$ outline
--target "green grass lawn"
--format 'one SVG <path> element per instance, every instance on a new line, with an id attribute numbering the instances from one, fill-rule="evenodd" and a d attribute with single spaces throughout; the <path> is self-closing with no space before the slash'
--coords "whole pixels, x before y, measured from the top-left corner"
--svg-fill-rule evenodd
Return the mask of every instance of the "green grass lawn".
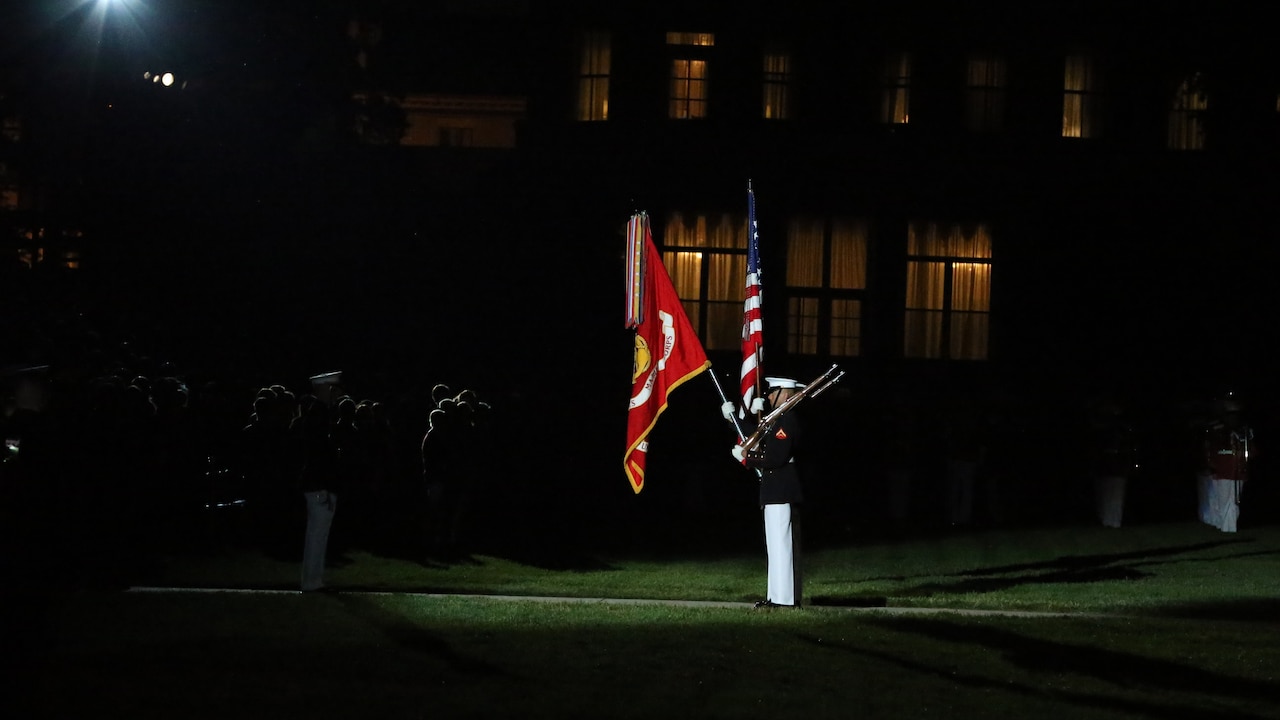
<path id="1" fill-rule="evenodd" d="M 1226 535 L 1194 522 L 1110 530 L 1088 527 L 1005 530 L 823 547 L 805 555 L 807 610 L 759 612 L 741 607 L 518 601 L 473 595 L 749 602 L 759 598 L 764 579 L 763 549 L 692 557 L 581 556 L 561 567 L 482 555 L 451 563 L 420 563 L 353 549 L 334 561 L 326 579 L 347 592 L 331 595 L 124 591 L 121 587 L 53 591 L 33 587 L 9 592 L 10 647 L 23 661 L 9 679 L 31 710 L 21 717 L 75 718 L 107 712 L 130 718 L 696 717 L 701 718 L 1280 718 L 1280 528 L 1263 527 Z M 292 590 L 296 586 L 297 564 L 243 548 L 156 557 L 136 579 L 138 585 Z M 970 615 L 948 610 L 1012 610 L 1051 613 L 1043 615 Z"/>

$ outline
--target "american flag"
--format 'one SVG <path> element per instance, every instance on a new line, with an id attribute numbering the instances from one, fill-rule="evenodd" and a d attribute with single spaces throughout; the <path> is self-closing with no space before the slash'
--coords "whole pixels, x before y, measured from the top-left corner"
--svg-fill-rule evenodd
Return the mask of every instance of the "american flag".
<path id="1" fill-rule="evenodd" d="M 742 360 L 740 383 L 743 412 L 749 412 L 752 401 L 757 396 L 760 377 L 763 348 L 761 294 L 761 274 L 758 249 L 758 230 L 756 218 L 754 193 L 749 182 L 748 187 L 748 253 L 742 334 Z"/>

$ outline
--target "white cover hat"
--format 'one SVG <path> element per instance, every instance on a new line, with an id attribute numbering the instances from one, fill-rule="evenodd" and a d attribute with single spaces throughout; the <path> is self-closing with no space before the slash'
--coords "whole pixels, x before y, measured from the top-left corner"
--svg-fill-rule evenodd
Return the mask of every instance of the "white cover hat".
<path id="1" fill-rule="evenodd" d="M 770 391 L 777 389 L 802 389 L 806 387 L 793 379 L 781 377 L 766 377 L 765 379 Z"/>

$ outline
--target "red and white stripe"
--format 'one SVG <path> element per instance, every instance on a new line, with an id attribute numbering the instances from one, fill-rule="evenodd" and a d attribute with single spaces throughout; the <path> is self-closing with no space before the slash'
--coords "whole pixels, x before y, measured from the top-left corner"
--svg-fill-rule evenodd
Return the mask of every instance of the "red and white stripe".
<path id="1" fill-rule="evenodd" d="M 740 375 L 740 384 L 743 414 L 749 412 L 752 402 L 757 395 L 761 374 L 761 362 L 763 351 L 762 322 L 762 290 L 758 248 L 758 229 L 756 220 L 754 194 L 749 184 L 748 195 L 749 214 L 748 221 L 748 259 L 745 286 L 744 314 L 742 333 L 742 363 Z"/>

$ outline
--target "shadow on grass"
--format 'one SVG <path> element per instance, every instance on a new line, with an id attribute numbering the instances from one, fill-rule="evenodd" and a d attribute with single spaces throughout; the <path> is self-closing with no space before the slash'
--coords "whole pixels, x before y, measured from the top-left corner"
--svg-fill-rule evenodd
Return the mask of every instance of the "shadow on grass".
<path id="1" fill-rule="evenodd" d="M 583 572 L 581 573 L 615 570 L 615 566 L 597 557 L 571 547 L 547 544 L 531 544 L 523 547 L 514 547 L 496 548 L 484 554 L 522 565 L 550 571 Z"/>
<path id="2" fill-rule="evenodd" d="M 931 674 L 943 680 L 984 690 L 1006 692 L 1080 706 L 1082 713 L 1087 709 L 1117 711 L 1147 717 L 1195 720 L 1261 719 L 1268 716 L 1241 713 L 1238 709 L 1213 710 L 1186 701 L 1186 693 L 1204 696 L 1210 704 L 1219 705 L 1224 698 L 1261 704 L 1272 702 L 1277 688 L 1272 684 L 1238 678 L 1184 665 L 1096 647 L 1041 640 L 996 627 L 926 618 L 889 617 L 869 620 L 891 630 L 970 647 L 982 647 L 999 654 L 1004 661 L 1028 672 L 1088 677 L 1114 685 L 1117 692 L 1132 696 L 1135 690 L 1148 690 L 1170 699 L 1166 703 L 1148 702 L 1054 688 L 1048 685 L 1015 684 L 1004 676 L 986 676 L 948 664 L 940 664 L 813 637 L 803 638 L 825 650 L 838 649 L 853 654 L 873 657 L 916 673 Z M 904 647 L 917 647 L 911 643 L 903 643 Z"/>
<path id="3" fill-rule="evenodd" d="M 1163 617 L 1221 621 L 1236 621 L 1250 623 L 1265 623 L 1280 624 L 1280 598 L 1275 599 L 1258 599 L 1208 603 L 1194 603 L 1165 605 L 1153 610 L 1152 614 Z"/>
<path id="4" fill-rule="evenodd" d="M 1106 554 L 1065 556 L 1043 561 L 963 570 L 943 576 L 958 579 L 948 582 L 923 583 L 900 591 L 901 595 L 928 596 L 939 594 L 962 594 L 995 592 L 1028 585 L 1074 584 L 1123 580 L 1130 581 L 1152 577 L 1151 567 L 1173 563 L 1217 562 L 1227 558 L 1202 558 L 1177 556 L 1252 542 L 1248 537 L 1220 541 Z M 855 607 L 869 606 L 858 598 L 825 598 L 824 604 Z M 910 576 L 868 578 L 872 581 L 910 581 Z M 1230 558 L 1274 554 L 1274 550 L 1254 553 L 1235 553 Z"/>
<path id="5" fill-rule="evenodd" d="M 399 648 L 409 652 L 430 656 L 447 664 L 451 670 L 463 674 L 487 677 L 496 677 L 504 674 L 500 669 L 488 663 L 457 652 L 448 642 L 434 634 L 423 629 L 406 618 L 403 614 L 386 611 L 373 602 L 354 595 L 322 596 L 315 598 L 321 602 L 329 601 L 338 603 L 354 618 L 362 622 Z"/>
<path id="6" fill-rule="evenodd" d="M 1181 546 L 1147 549 L 1127 552 L 1092 555 L 1064 556 L 1041 562 L 1010 565 L 967 570 L 951 574 L 961 576 L 990 575 L 1031 572 L 1046 570 L 1062 572 L 1083 571 L 1120 562 L 1137 560 L 1144 561 L 1159 557 L 1166 557 L 1208 550 L 1230 545 L 1254 542 L 1249 538 L 1232 539 Z M 1197 558 L 1186 558 L 1193 561 Z"/>
<path id="7" fill-rule="evenodd" d="M 1248 537 L 1228 540 L 1162 548 L 1146 549 L 1126 552 L 1091 555 L 1062 556 L 1046 561 L 969 569 L 949 574 L 947 577 L 985 576 L 1043 571 L 1060 572 L 1080 571 L 1130 560 L 1146 560 L 1158 557 L 1167 557 L 1213 549 L 1222 546 L 1252 542 Z M 888 581 L 903 582 L 919 576 L 896 575 L 871 577 L 865 581 Z M 1194 558 L 1185 558 L 1177 562 L 1198 560 Z"/>
<path id="8" fill-rule="evenodd" d="M 879 608 L 888 606 L 888 599 L 884 596 L 855 596 L 849 597 L 825 595 L 816 595 L 808 598 L 808 604 L 812 606 L 827 607 L 858 608 Z"/>

